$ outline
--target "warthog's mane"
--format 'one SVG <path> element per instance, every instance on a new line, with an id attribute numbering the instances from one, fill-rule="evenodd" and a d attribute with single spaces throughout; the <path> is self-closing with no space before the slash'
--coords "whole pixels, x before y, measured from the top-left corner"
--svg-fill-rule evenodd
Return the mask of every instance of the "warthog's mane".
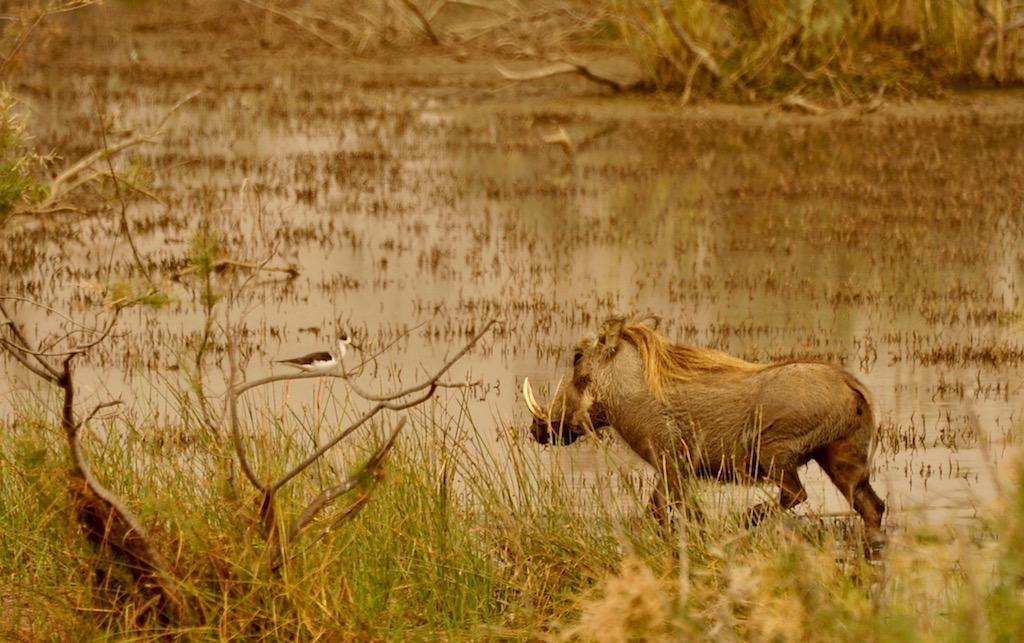
<path id="1" fill-rule="evenodd" d="M 727 372 L 754 372 L 762 370 L 768 366 L 747 361 L 713 349 L 669 342 L 666 338 L 645 325 L 630 323 L 625 323 L 620 331 L 621 337 L 634 346 L 640 353 L 648 386 L 654 396 L 658 399 L 664 401 L 664 389 L 672 382 L 689 382 L 704 374 Z"/>

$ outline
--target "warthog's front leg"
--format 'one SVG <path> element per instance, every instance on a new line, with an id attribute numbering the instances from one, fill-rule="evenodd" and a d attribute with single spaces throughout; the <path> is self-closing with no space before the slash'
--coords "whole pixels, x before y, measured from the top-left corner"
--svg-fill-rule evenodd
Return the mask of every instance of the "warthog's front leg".
<path id="1" fill-rule="evenodd" d="M 680 471 L 664 470 L 657 481 L 650 499 L 649 508 L 664 528 L 671 527 L 672 512 L 681 512 L 690 521 L 703 522 L 703 514 L 697 502 L 696 495 L 692 478 L 682 475 Z"/>
<path id="2" fill-rule="evenodd" d="M 762 520 L 771 512 L 776 510 L 780 507 L 784 510 L 790 510 L 805 501 L 808 497 L 796 470 L 787 470 L 782 473 L 778 481 L 780 492 L 779 504 L 771 503 L 761 503 L 750 509 L 748 516 L 748 524 L 755 525 Z"/>

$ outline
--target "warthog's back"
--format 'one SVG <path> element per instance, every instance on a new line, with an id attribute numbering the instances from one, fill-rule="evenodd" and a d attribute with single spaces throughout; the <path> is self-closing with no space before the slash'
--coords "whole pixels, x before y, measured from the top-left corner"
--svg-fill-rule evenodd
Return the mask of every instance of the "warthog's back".
<path id="1" fill-rule="evenodd" d="M 729 462 L 746 467 L 755 461 L 788 467 L 805 463 L 815 449 L 842 437 L 848 437 L 859 431 L 865 433 L 863 440 L 870 440 L 870 407 L 863 386 L 851 375 L 834 365 L 812 362 L 794 362 L 767 366 L 761 371 L 712 374 L 673 386 L 668 398 L 667 410 L 670 417 L 670 429 L 685 451 L 702 464 L 700 468 L 714 475 L 731 474 Z"/>

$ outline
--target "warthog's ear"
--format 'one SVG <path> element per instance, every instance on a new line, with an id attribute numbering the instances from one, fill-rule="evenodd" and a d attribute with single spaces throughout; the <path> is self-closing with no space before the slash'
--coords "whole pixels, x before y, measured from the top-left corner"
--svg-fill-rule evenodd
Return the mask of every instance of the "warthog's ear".
<path id="1" fill-rule="evenodd" d="M 638 325 L 645 324 L 652 330 L 657 330 L 661 322 L 661 317 L 653 313 L 646 313 L 634 317 L 631 323 Z"/>
<path id="2" fill-rule="evenodd" d="M 603 323 L 598 336 L 598 343 L 605 352 L 610 355 L 617 349 L 625 322 L 624 318 L 614 317 L 608 319 Z"/>

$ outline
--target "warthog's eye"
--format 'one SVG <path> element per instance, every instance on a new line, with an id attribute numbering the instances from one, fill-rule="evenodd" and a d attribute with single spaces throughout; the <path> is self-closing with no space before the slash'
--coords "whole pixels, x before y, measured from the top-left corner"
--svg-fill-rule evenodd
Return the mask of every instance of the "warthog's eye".
<path id="1" fill-rule="evenodd" d="M 574 354 L 573 362 L 573 366 L 577 366 L 581 360 L 583 356 L 582 352 L 578 351 Z"/>

